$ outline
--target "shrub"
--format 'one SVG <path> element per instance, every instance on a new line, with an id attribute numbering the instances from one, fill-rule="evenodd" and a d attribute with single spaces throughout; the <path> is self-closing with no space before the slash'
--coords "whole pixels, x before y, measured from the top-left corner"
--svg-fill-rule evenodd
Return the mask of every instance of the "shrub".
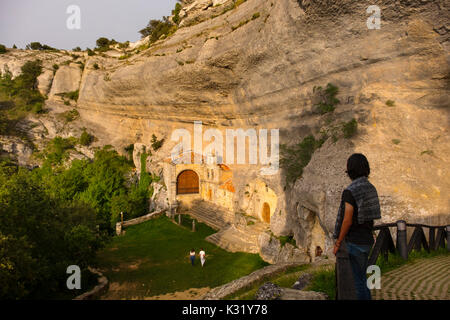
<path id="1" fill-rule="evenodd" d="M 125 49 L 129 47 L 129 43 L 131 42 L 127 41 L 123 43 L 120 43 L 118 47 L 121 49 Z"/>
<path id="2" fill-rule="evenodd" d="M 23 110 L 26 111 L 32 111 L 35 104 L 44 102 L 45 98 L 40 93 L 37 89 L 37 77 L 42 73 L 42 65 L 40 60 L 33 61 L 27 61 L 21 68 L 21 74 L 12 80 L 12 75 L 7 69 L 4 73 L 0 75 L 0 95 L 5 97 L 6 104 L 12 106 L 13 111 Z M 1 115 L 1 117 L 8 117 L 8 115 Z"/>
<path id="3" fill-rule="evenodd" d="M 43 104 L 42 102 L 38 102 L 34 104 L 32 108 L 33 113 L 38 114 L 43 113 L 44 109 L 43 111 Z"/>
<path id="4" fill-rule="evenodd" d="M 21 68 L 22 74 L 19 76 L 24 88 L 32 90 L 36 90 L 37 88 L 37 78 L 42 72 L 42 63 L 39 59 L 34 61 L 27 61 Z"/>
<path id="5" fill-rule="evenodd" d="M 76 101 L 78 100 L 79 94 L 79 90 L 74 91 L 65 93 L 65 96 L 69 99 Z"/>
<path id="6" fill-rule="evenodd" d="M 73 110 L 67 111 L 63 113 L 62 114 L 66 122 L 71 122 L 75 120 L 79 117 L 79 112 L 75 109 L 71 109 Z"/>
<path id="7" fill-rule="evenodd" d="M 260 17 L 260 14 L 261 13 L 257 12 L 253 14 L 252 19 L 253 20 L 254 20 Z"/>
<path id="8" fill-rule="evenodd" d="M 98 63 L 94 63 L 94 64 L 93 66 L 96 71 L 97 69 L 98 71 L 99 67 Z"/>
<path id="9" fill-rule="evenodd" d="M 52 140 L 48 143 L 47 147 L 43 150 L 42 154 L 44 158 L 44 163 L 47 165 L 57 165 L 62 164 L 63 160 L 67 159 L 67 151 L 74 148 L 76 142 L 76 138 L 64 138 L 57 136 Z"/>
<path id="10" fill-rule="evenodd" d="M 128 58 L 131 57 L 131 54 L 126 54 L 121 56 L 120 55 L 119 60 L 123 60 Z"/>
<path id="11" fill-rule="evenodd" d="M 430 156 L 434 154 L 435 153 L 431 150 L 424 150 L 426 151 L 422 151 L 420 155 L 424 155 L 425 154 L 430 155 Z"/>
<path id="12" fill-rule="evenodd" d="M 6 47 L 4 45 L 0 44 L 0 54 L 6 53 L 7 51 Z"/>
<path id="13" fill-rule="evenodd" d="M 169 21 L 168 17 L 163 17 L 163 20 L 150 20 L 147 26 L 138 32 L 142 34 L 142 38 L 150 36 L 150 44 L 158 40 L 163 37 L 166 37 L 172 34 L 177 30 L 177 26 L 173 24 Z"/>
<path id="14" fill-rule="evenodd" d="M 110 41 L 106 38 L 104 37 L 100 37 L 100 38 L 96 40 L 96 44 L 98 48 L 108 47 L 110 45 Z"/>
<path id="15" fill-rule="evenodd" d="M 31 42 L 30 44 L 26 45 L 26 49 L 31 50 L 56 50 L 56 49 L 47 45 L 43 45 L 39 42 Z"/>
<path id="16" fill-rule="evenodd" d="M 280 147 L 281 154 L 280 161 L 280 165 L 285 171 L 286 179 L 288 183 L 293 183 L 296 179 L 302 175 L 304 167 L 308 164 L 313 154 L 316 150 L 322 146 L 326 139 L 326 136 L 324 136 L 317 141 L 314 136 L 310 135 L 306 137 L 301 142 L 291 147 L 289 147 L 283 144 Z"/>
<path id="17" fill-rule="evenodd" d="M 87 52 L 88 56 L 92 56 L 95 55 L 95 52 L 89 48 L 87 48 Z"/>
<path id="18" fill-rule="evenodd" d="M 53 67 L 53 73 L 54 75 L 59 68 L 59 65 L 58 64 L 54 64 Z"/>
<path id="19" fill-rule="evenodd" d="M 39 42 L 31 42 L 30 44 L 26 45 L 26 49 L 35 50 L 41 50 L 42 46 L 43 45 Z"/>
<path id="20" fill-rule="evenodd" d="M 80 47 L 79 46 L 77 47 L 72 49 L 72 51 L 78 52 L 82 51 Z"/>
<path id="21" fill-rule="evenodd" d="M 339 91 L 337 87 L 330 83 L 329 82 L 324 90 L 321 86 L 313 88 L 313 94 L 316 95 L 313 100 L 318 101 L 314 105 L 316 108 L 316 112 L 323 114 L 334 111 L 336 105 L 341 102 L 335 97 Z"/>
<path id="22" fill-rule="evenodd" d="M 235 3 L 234 7 L 236 8 L 248 0 L 236 0 Z"/>
<path id="23" fill-rule="evenodd" d="M 130 160 L 132 161 L 133 159 L 134 144 L 131 144 L 127 146 L 124 149 L 127 153 Z"/>
<path id="24" fill-rule="evenodd" d="M 61 93 L 56 94 L 64 98 L 66 98 L 72 100 L 77 101 L 79 96 L 79 90 L 74 91 Z"/>
<path id="25" fill-rule="evenodd" d="M 237 26 L 233 26 L 231 27 L 232 31 L 233 31 L 248 23 L 250 20 L 243 20 L 245 21 L 241 21 Z"/>
<path id="26" fill-rule="evenodd" d="M 79 140 L 80 144 L 84 146 L 88 146 L 93 142 L 94 138 L 95 137 L 91 135 L 85 130 L 87 129 L 84 129 L 81 135 Z"/>
<path id="27" fill-rule="evenodd" d="M 398 144 L 401 142 L 399 139 L 392 139 L 392 143 L 397 145 Z"/>
<path id="28" fill-rule="evenodd" d="M 179 14 L 182 8 L 181 4 L 180 3 L 176 3 L 175 8 L 172 12 L 173 17 L 172 20 L 174 23 L 178 25 L 180 21 L 180 19 Z"/>
<path id="29" fill-rule="evenodd" d="M 293 236 L 280 236 L 279 238 L 281 246 L 282 247 L 284 247 L 286 243 L 289 243 L 293 245 L 293 246 L 297 246 L 295 239 L 294 240 Z"/>
<path id="30" fill-rule="evenodd" d="M 350 139 L 352 137 L 356 135 L 357 129 L 357 124 L 358 126 L 356 119 L 352 119 L 344 124 L 342 130 L 346 139 Z"/>
<path id="31" fill-rule="evenodd" d="M 391 100 L 387 100 L 386 103 L 387 106 L 391 107 L 395 106 L 395 102 Z"/>
<path id="32" fill-rule="evenodd" d="M 152 136 L 151 145 L 154 151 L 156 151 L 161 148 L 162 145 L 164 141 L 164 139 L 158 140 L 156 136 L 154 135 L 156 134 L 152 134 Z"/>

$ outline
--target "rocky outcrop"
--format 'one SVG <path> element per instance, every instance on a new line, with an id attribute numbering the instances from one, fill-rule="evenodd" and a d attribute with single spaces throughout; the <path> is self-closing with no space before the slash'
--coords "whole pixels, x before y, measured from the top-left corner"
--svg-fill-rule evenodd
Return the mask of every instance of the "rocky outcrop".
<path id="1" fill-rule="evenodd" d="M 56 72 L 51 89 L 49 95 L 49 99 L 54 99 L 57 94 L 77 91 L 79 88 L 81 79 L 82 71 L 79 65 L 74 63 L 69 64 L 61 66 Z"/>
<path id="2" fill-rule="evenodd" d="M 280 287 L 272 283 L 268 282 L 267 282 L 258 289 L 255 296 L 255 300 L 275 300 L 279 299 L 282 293 L 282 291 Z"/>
<path id="3" fill-rule="evenodd" d="M 259 288 L 255 296 L 255 300 L 326 300 L 328 297 L 324 294 L 319 292 L 309 291 L 304 291 L 287 288 L 283 288 L 276 285 L 272 283 L 268 282 Z"/>
<path id="4" fill-rule="evenodd" d="M 21 139 L 17 137 L 11 136 L 0 136 L 0 155 L 3 153 L 7 153 L 11 155 L 17 162 L 21 166 L 26 166 L 30 165 L 31 161 L 31 157 L 33 152 L 33 150 L 30 145 L 25 142 Z"/>
<path id="5" fill-rule="evenodd" d="M 260 242 L 258 244 L 260 249 L 259 253 L 262 258 L 266 261 L 270 263 L 293 262 L 300 263 L 307 263 L 311 262 L 311 257 L 304 248 L 299 248 L 289 243 L 282 244 L 280 240 L 269 232 L 265 232 L 260 234 L 258 241 Z"/>

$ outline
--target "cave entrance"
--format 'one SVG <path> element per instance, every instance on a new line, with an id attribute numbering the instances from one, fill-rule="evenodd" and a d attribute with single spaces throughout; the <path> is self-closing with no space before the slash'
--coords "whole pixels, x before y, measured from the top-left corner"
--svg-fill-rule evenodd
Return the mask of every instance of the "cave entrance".
<path id="1" fill-rule="evenodd" d="M 264 202 L 262 209 L 262 218 L 264 222 L 269 223 L 270 223 L 270 207 L 268 203 L 266 202 Z"/>
<path id="2" fill-rule="evenodd" d="M 196 172 L 192 170 L 185 170 L 180 173 L 177 178 L 177 194 L 195 194 L 199 193 L 199 178 Z"/>

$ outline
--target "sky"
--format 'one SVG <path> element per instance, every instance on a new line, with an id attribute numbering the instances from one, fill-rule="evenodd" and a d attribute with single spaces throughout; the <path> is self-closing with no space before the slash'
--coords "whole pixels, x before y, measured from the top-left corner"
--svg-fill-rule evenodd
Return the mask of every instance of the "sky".
<path id="1" fill-rule="evenodd" d="M 39 42 L 60 49 L 72 49 L 79 46 L 83 49 L 95 47 L 95 43 L 98 38 L 103 37 L 121 42 L 128 41 L 133 42 L 139 40 L 141 37 L 138 31 L 145 27 L 150 19 L 160 19 L 164 16 L 169 16 L 177 1 L 178 0 L 0 0 L 0 43 L 10 48 L 15 44 L 19 48 L 23 48 L 31 42 Z M 79 19 L 75 19 L 76 10 L 67 13 L 68 8 L 73 5 L 79 8 Z M 79 30 L 76 21 L 79 21 Z"/>

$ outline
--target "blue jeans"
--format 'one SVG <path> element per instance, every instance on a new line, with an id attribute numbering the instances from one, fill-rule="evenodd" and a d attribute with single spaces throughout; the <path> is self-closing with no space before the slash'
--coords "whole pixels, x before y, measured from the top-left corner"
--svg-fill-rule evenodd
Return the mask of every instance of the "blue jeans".
<path id="1" fill-rule="evenodd" d="M 190 256 L 191 264 L 194 265 L 195 257 L 196 256 Z"/>
<path id="2" fill-rule="evenodd" d="M 367 279 L 366 275 L 368 264 L 368 259 L 371 246 L 367 245 L 360 245 L 348 242 L 346 242 L 349 259 L 352 270 L 355 286 L 357 296 L 358 300 L 371 300 L 371 295 L 370 291 L 367 286 Z"/>

